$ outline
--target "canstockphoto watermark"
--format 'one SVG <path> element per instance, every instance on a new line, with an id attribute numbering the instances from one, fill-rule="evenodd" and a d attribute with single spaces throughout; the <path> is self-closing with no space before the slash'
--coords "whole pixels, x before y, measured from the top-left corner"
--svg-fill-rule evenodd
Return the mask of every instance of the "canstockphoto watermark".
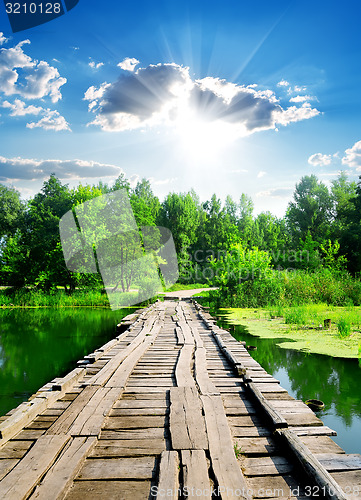
<path id="1" fill-rule="evenodd" d="M 186 498 L 200 498 L 217 496 L 218 497 L 250 498 L 254 497 L 267 498 L 267 497 L 280 498 L 296 497 L 300 496 L 308 498 L 323 498 L 326 496 L 334 496 L 335 492 L 331 485 L 322 487 L 313 485 L 311 486 L 299 486 L 286 488 L 260 488 L 256 490 L 248 488 L 242 488 L 236 489 L 224 486 L 219 486 L 206 488 L 196 487 L 190 487 L 184 486 L 175 491 L 170 488 L 168 489 L 157 486 L 151 486 L 151 493 L 161 499 L 173 498 L 182 495 Z M 351 494 L 356 497 L 361 496 L 361 488 L 358 486 L 346 486 L 343 491 L 347 494 Z"/>
<path id="2" fill-rule="evenodd" d="M 244 249 L 232 248 L 227 250 L 221 249 L 198 249 L 191 252 L 187 249 L 183 249 L 188 255 L 189 260 L 195 263 L 203 263 L 212 259 L 220 261 L 219 260 L 226 257 L 226 255 L 237 257 L 241 260 L 244 260 L 250 250 L 246 248 Z M 297 250 L 285 248 L 275 250 L 266 250 L 273 263 L 302 263 L 310 261 L 310 253 L 307 249 Z"/>
<path id="3" fill-rule="evenodd" d="M 3 0 L 5 11 L 8 17 L 13 32 L 19 32 L 51 21 L 65 14 L 74 8 L 79 2 L 79 0 L 23 0 L 19 1 L 13 0 Z"/>
<path id="4" fill-rule="evenodd" d="M 153 297 L 163 290 L 163 283 L 167 288 L 178 280 L 178 263 L 172 234 L 167 228 L 156 226 L 147 226 L 138 228 L 126 190 L 119 190 L 109 194 L 97 197 L 77 206 L 65 214 L 60 221 L 60 234 L 63 252 L 67 268 L 71 271 L 79 273 L 100 273 L 102 277 L 112 310 L 130 306 Z"/>

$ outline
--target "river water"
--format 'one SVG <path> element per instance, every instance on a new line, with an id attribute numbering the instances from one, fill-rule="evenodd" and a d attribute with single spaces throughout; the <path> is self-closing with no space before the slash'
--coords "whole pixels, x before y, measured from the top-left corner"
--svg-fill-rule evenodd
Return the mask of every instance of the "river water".
<path id="1" fill-rule="evenodd" d="M 277 346 L 278 339 L 263 339 L 249 334 L 245 326 L 228 324 L 223 314 L 217 323 L 221 326 L 229 328 L 232 334 L 236 339 L 245 341 L 249 345 L 256 345 L 258 350 L 249 352 L 255 360 L 269 373 L 279 380 L 282 386 L 295 398 L 305 401 L 309 399 L 321 399 L 325 404 L 325 408 L 317 413 L 325 425 L 336 431 L 338 435 L 331 438 L 348 453 L 361 453 L 361 369 L 357 360 L 353 359 L 335 358 L 329 356 L 304 353 L 290 349 L 281 348 Z"/>
<path id="2" fill-rule="evenodd" d="M 116 336 L 116 326 L 124 316 L 130 313 L 129 309 L 114 311 L 98 308 L 65 308 L 59 309 L 42 308 L 38 309 L 0 309 L 0 416 L 27 399 L 42 386 L 56 377 L 61 377 L 77 366 L 76 362 L 85 355 L 90 353 Z"/>

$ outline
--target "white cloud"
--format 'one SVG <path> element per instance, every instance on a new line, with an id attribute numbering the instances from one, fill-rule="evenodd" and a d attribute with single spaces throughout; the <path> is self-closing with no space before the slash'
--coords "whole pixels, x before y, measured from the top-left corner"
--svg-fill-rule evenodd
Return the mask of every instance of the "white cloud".
<path id="1" fill-rule="evenodd" d="M 265 175 L 268 173 L 264 171 L 260 171 L 257 175 L 257 178 L 261 178 L 265 176 Z"/>
<path id="2" fill-rule="evenodd" d="M 48 178 L 52 172 L 61 179 L 76 179 L 87 178 L 110 177 L 117 177 L 122 173 L 122 169 L 113 165 L 81 160 L 60 160 L 56 159 L 42 160 L 19 158 L 7 158 L 0 156 L 0 182 L 9 182 L 17 180 L 42 180 Z"/>
<path id="3" fill-rule="evenodd" d="M 291 98 L 290 101 L 291 102 L 299 103 L 302 102 L 307 102 L 317 99 L 313 96 L 307 95 L 298 95 L 296 96 Z"/>
<path id="4" fill-rule="evenodd" d="M 36 115 L 37 115 L 45 110 L 41 107 L 39 107 L 32 105 L 26 106 L 25 102 L 22 101 L 18 99 L 15 99 L 14 103 L 10 103 L 9 101 L 4 101 L 2 105 L 3 108 L 7 108 L 11 110 L 10 115 L 11 116 L 24 116 L 29 114 Z"/>
<path id="5" fill-rule="evenodd" d="M 290 83 L 287 81 L 283 79 L 276 85 L 281 86 L 288 86 L 286 87 L 290 86 Z"/>
<path id="6" fill-rule="evenodd" d="M 285 187 L 287 188 L 278 188 L 270 189 L 265 191 L 259 192 L 255 195 L 258 197 L 262 197 L 281 198 L 288 198 L 293 194 L 294 188 L 289 188 Z"/>
<path id="7" fill-rule="evenodd" d="M 137 59 L 133 58 L 126 58 L 121 62 L 117 65 L 117 66 L 126 71 L 128 71 L 133 72 L 135 68 L 139 63 L 139 62 Z"/>
<path id="8" fill-rule="evenodd" d="M 2 45 L 8 41 L 8 39 L 4 36 L 3 32 L 0 32 L 0 45 Z"/>
<path id="9" fill-rule="evenodd" d="M 342 159 L 342 164 L 351 167 L 355 167 L 357 171 L 361 171 L 361 140 L 357 142 L 350 148 L 345 150 L 345 155 Z"/>
<path id="10" fill-rule="evenodd" d="M 60 100 L 62 96 L 60 90 L 67 80 L 61 76 L 56 68 L 51 66 L 45 61 L 37 61 L 24 53 L 23 46 L 31 42 L 25 39 L 14 47 L 0 49 L 0 86 L 1 92 L 7 96 L 18 95 L 23 98 L 30 99 L 40 99 L 49 96 L 54 103 Z"/>
<path id="11" fill-rule="evenodd" d="M 285 126 L 292 122 L 296 122 L 312 118 L 320 114 L 320 111 L 314 108 L 313 109 L 309 103 L 305 103 L 299 108 L 295 106 L 288 107 L 290 108 L 283 109 L 279 112 L 276 112 L 277 116 L 276 121 L 280 124 Z"/>
<path id="12" fill-rule="evenodd" d="M 315 166 L 323 166 L 330 165 L 332 161 L 332 155 L 329 155 L 318 153 L 311 155 L 308 160 L 308 164 Z"/>
<path id="13" fill-rule="evenodd" d="M 208 77 L 198 80 L 191 80 L 189 69 L 173 63 L 153 65 L 139 69 L 134 72 L 121 75 L 117 81 L 111 84 L 104 83 L 98 88 L 92 86 L 86 91 L 84 99 L 90 102 L 89 109 L 97 115 L 91 123 L 107 131 L 120 131 L 164 124 L 175 124 L 185 117 L 206 122 L 224 122 L 240 136 L 245 136 L 260 130 L 275 129 L 277 124 L 286 125 L 293 122 L 311 118 L 320 113 L 317 109 L 312 109 L 309 103 L 304 103 L 301 107 L 293 106 L 285 109 L 280 105 L 274 92 L 268 89 L 260 91 L 255 90 L 254 86 L 241 86 L 218 78 Z"/>
<path id="14" fill-rule="evenodd" d="M 26 127 L 30 129 L 37 128 L 42 128 L 46 130 L 62 131 L 63 130 L 71 130 L 69 126 L 64 117 L 59 114 L 58 111 L 53 111 L 47 108 L 44 112 L 44 116 L 37 122 L 27 123 Z"/>
<path id="15" fill-rule="evenodd" d="M 162 180 L 151 180 L 151 183 L 154 185 L 167 185 L 173 183 L 179 179 L 176 177 L 174 178 L 169 178 Z"/>
<path id="16" fill-rule="evenodd" d="M 91 68 L 96 70 L 102 67 L 103 65 L 104 67 L 104 63 L 103 62 L 95 63 L 94 61 L 90 61 L 89 64 L 89 65 Z"/>

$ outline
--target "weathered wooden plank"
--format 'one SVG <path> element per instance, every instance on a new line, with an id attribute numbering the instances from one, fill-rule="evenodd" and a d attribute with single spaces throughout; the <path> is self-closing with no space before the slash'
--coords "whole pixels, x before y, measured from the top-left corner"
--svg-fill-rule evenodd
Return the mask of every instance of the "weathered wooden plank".
<path id="1" fill-rule="evenodd" d="M 294 467 L 287 458 L 279 456 L 271 456 L 273 457 L 268 457 L 246 458 L 242 464 L 244 468 L 244 474 L 247 476 L 260 476 L 271 475 L 288 474 L 293 471 Z"/>
<path id="2" fill-rule="evenodd" d="M 170 389 L 170 430 L 172 445 L 175 450 L 190 449 L 208 449 L 208 444 L 204 419 L 202 415 L 201 404 L 198 393 L 194 387 L 178 387 Z"/>
<path id="3" fill-rule="evenodd" d="M 91 457 L 98 458 L 108 458 L 129 456 L 146 455 L 146 456 L 159 455 L 164 449 L 165 451 L 166 444 L 164 439 L 153 439 L 148 441 L 146 440 L 100 440 L 91 455 Z M 134 441 L 138 444 L 135 446 Z"/>
<path id="4" fill-rule="evenodd" d="M 319 453 L 315 453 L 315 456 L 326 469 L 326 470 L 330 472 L 336 471 L 357 470 L 361 470 L 361 456 L 358 454 L 351 454 L 345 455 L 341 454 Z"/>
<path id="5" fill-rule="evenodd" d="M 121 363 L 113 372 L 107 381 L 105 387 L 112 387 L 124 388 L 131 373 L 134 368 L 137 364 L 139 360 L 148 349 L 151 343 L 160 330 L 160 324 L 157 323 L 151 331 L 150 336 L 139 345 L 134 348 Z M 101 382 L 101 379 L 97 380 Z"/>
<path id="6" fill-rule="evenodd" d="M 337 453 L 341 454 L 345 453 L 344 450 L 329 437 L 327 436 L 312 436 L 306 435 L 308 436 L 300 436 L 299 438 L 302 443 L 313 453 Z"/>
<path id="7" fill-rule="evenodd" d="M 89 401 L 85 408 L 80 413 L 74 422 L 70 430 L 71 435 L 76 436 L 98 436 L 106 416 L 109 412 L 115 400 L 117 400 L 121 394 L 121 390 L 117 388 L 110 389 L 106 388 L 100 388 Z"/>
<path id="8" fill-rule="evenodd" d="M 0 450 L 0 459 L 19 459 L 23 457 L 27 452 L 33 443 L 30 441 L 8 441 Z"/>
<path id="9" fill-rule="evenodd" d="M 168 404 L 166 400 L 165 395 L 162 394 L 162 399 L 125 399 L 123 398 L 115 402 L 113 406 L 114 409 L 127 409 L 125 408 L 134 409 L 146 409 L 167 408 Z"/>
<path id="10" fill-rule="evenodd" d="M 210 394 L 219 395 L 219 391 L 218 391 L 213 383 L 210 379 L 207 370 L 206 353 L 206 349 L 202 347 L 197 347 L 195 354 L 195 379 L 199 388 L 201 394 Z"/>
<path id="11" fill-rule="evenodd" d="M 125 439 L 157 439 L 167 437 L 167 430 L 163 428 L 159 427 L 159 428 L 132 429 L 116 430 L 102 430 L 100 435 L 100 439 L 110 440 Z"/>
<path id="12" fill-rule="evenodd" d="M 41 398 L 36 398 L 32 401 L 21 405 L 14 411 L 15 412 L 0 424 L 0 447 L 17 434 L 26 424 L 30 422 L 40 413 L 45 410 L 48 405 L 48 400 Z"/>
<path id="13" fill-rule="evenodd" d="M 332 477 L 343 490 L 346 495 L 348 500 L 359 500 L 361 495 L 361 470 L 357 470 L 353 471 L 347 471 L 330 473 Z"/>
<path id="14" fill-rule="evenodd" d="M 221 396 L 201 396 L 203 404 L 205 416 L 207 432 L 209 441 L 209 448 L 212 467 L 218 484 L 221 489 L 221 499 L 233 499 L 238 498 L 247 499 L 251 498 L 247 491 L 247 486 L 244 478 L 236 459 L 234 452 L 232 439 L 230 431 L 224 411 Z M 236 496 L 236 491 L 242 493 Z"/>
<path id="15" fill-rule="evenodd" d="M 114 480 L 110 481 L 104 480 L 98 480 L 94 481 L 75 481 L 65 500 L 93 499 L 105 500 L 145 500 L 150 497 L 151 481 L 147 480 L 138 481 Z"/>
<path id="16" fill-rule="evenodd" d="M 165 416 L 168 412 L 167 408 L 163 408 L 113 408 L 110 412 L 108 417 L 135 416 Z"/>
<path id="17" fill-rule="evenodd" d="M 275 498 L 279 499 L 283 498 L 287 499 L 292 498 L 301 498 L 305 496 L 305 492 L 299 483 L 290 475 L 276 475 L 278 476 L 250 477 L 248 480 L 249 487 L 252 491 L 254 499 L 266 498 L 270 499 Z M 313 498 L 309 496 L 308 498 Z"/>
<path id="18" fill-rule="evenodd" d="M 77 480 L 101 480 L 105 479 L 109 480 L 118 479 L 152 479 L 156 471 L 156 461 L 155 457 L 137 457 L 133 458 L 125 457 L 124 458 L 102 459 L 95 458 L 87 459 L 83 467 L 78 476 Z"/>
<path id="19" fill-rule="evenodd" d="M 39 500 L 62 500 L 65 496 L 72 484 L 73 480 L 80 470 L 87 456 L 95 445 L 97 441 L 95 437 L 75 437 L 59 459 L 47 473 L 45 477 L 37 487 L 31 498 Z"/>
<path id="20" fill-rule="evenodd" d="M 247 416 L 242 416 L 228 417 L 228 422 L 230 426 L 235 427 L 247 427 L 260 426 L 262 423 L 260 419 L 256 416 L 246 415 Z"/>
<path id="21" fill-rule="evenodd" d="M 161 455 L 159 473 L 158 483 L 155 489 L 156 497 L 157 500 L 169 499 L 170 500 L 178 500 L 179 478 L 179 459 L 177 451 L 163 451 Z"/>
<path id="22" fill-rule="evenodd" d="M 211 486 L 208 471 L 208 467 L 204 450 L 182 450 L 181 453 L 182 468 L 183 474 L 183 489 L 187 496 L 187 498 L 199 498 L 211 500 Z"/>
<path id="23" fill-rule="evenodd" d="M 1 481 L 16 465 L 19 461 L 19 459 L 11 458 L 4 458 L 0 460 L 0 492 L 2 491 L 1 488 Z"/>
<path id="24" fill-rule="evenodd" d="M 180 345 L 184 345 L 185 341 L 182 328 L 180 326 L 176 326 L 175 328 L 177 339 L 177 344 Z"/>
<path id="25" fill-rule="evenodd" d="M 267 436 L 255 437 L 235 437 L 235 441 L 240 452 L 244 454 L 251 455 L 272 455 L 280 452 L 276 443 L 272 437 Z"/>
<path id="26" fill-rule="evenodd" d="M 72 387 L 85 373 L 85 372 L 84 368 L 76 368 L 70 372 L 64 377 L 60 379 L 58 379 L 56 383 L 52 384 L 52 390 L 55 391 L 60 391 L 64 392 Z"/>
<path id="27" fill-rule="evenodd" d="M 304 436 L 320 436 L 324 435 L 329 436 L 336 436 L 337 432 L 331 429 L 327 426 L 317 426 L 315 427 L 292 427 L 292 431 L 296 433 L 299 437 Z"/>
<path id="28" fill-rule="evenodd" d="M 289 429 L 281 429 L 277 431 L 284 440 L 306 473 L 310 478 L 313 481 L 322 489 L 332 489 L 333 495 L 329 495 L 330 499 L 347 500 L 347 498 L 338 484 L 316 458 L 307 445 L 305 445 L 304 440 L 309 441 L 310 437 L 299 438 L 298 436 Z M 315 441 L 318 440 L 328 439 L 332 441 L 329 437 L 312 437 L 310 438 Z"/>
<path id="29" fill-rule="evenodd" d="M 70 439 L 70 436 L 57 436 L 41 436 L 28 453 L 2 481 L 0 486 L 2 497 L 8 500 L 21 500 L 27 498 L 40 479 L 52 465 L 63 448 Z"/>
<path id="30" fill-rule="evenodd" d="M 177 323 L 178 325 L 182 330 L 183 335 L 184 339 L 184 344 L 187 345 L 187 344 L 192 345 L 194 346 L 195 342 L 192 332 L 189 325 L 188 325 L 186 321 L 179 320 Z"/>
<path id="31" fill-rule="evenodd" d="M 258 385 L 253 382 L 249 382 L 246 386 L 250 392 L 253 398 L 255 398 L 256 402 L 261 408 L 264 413 L 271 423 L 274 428 L 282 428 L 287 427 L 287 423 L 285 419 L 275 408 L 263 395 Z"/>
<path id="32" fill-rule="evenodd" d="M 89 386 L 84 389 L 79 395 L 51 427 L 47 430 L 46 434 L 49 435 L 65 434 L 69 431 L 79 414 L 86 406 L 90 400 L 99 388 L 100 387 L 93 387 Z"/>
<path id="33" fill-rule="evenodd" d="M 305 413 L 288 413 L 284 414 L 284 418 L 290 427 L 293 426 L 297 427 L 302 426 L 322 426 L 323 422 L 312 412 L 307 412 Z"/>
<path id="34" fill-rule="evenodd" d="M 262 427 L 258 427 L 252 426 L 254 427 L 231 427 L 231 430 L 232 436 L 241 438 L 252 437 L 252 438 L 257 437 L 268 437 L 272 436 L 272 432 L 267 428 Z"/>
<path id="35" fill-rule="evenodd" d="M 139 429 L 161 427 L 165 427 L 166 417 L 164 416 L 134 416 L 130 417 L 108 417 L 104 425 L 103 429 L 132 429 L 130 428 Z"/>
<path id="36" fill-rule="evenodd" d="M 87 384 L 92 385 L 97 385 L 104 386 L 112 376 L 119 366 L 144 340 L 147 334 L 152 335 L 154 323 L 156 322 L 156 316 L 154 315 L 144 323 L 143 329 L 141 331 L 133 340 L 128 346 L 123 349 L 117 354 L 95 375 L 87 381 Z"/>
<path id="37" fill-rule="evenodd" d="M 175 376 L 178 387 L 195 387 L 195 382 L 193 376 L 191 372 L 191 366 L 193 362 L 193 357 L 194 345 L 189 344 L 185 344 L 180 351 L 178 360 L 175 371 Z"/>

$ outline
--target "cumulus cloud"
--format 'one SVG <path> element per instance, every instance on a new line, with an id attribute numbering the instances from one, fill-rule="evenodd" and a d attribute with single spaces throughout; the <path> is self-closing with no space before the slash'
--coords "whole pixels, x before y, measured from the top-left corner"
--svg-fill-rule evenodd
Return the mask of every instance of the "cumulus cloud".
<path id="1" fill-rule="evenodd" d="M 39 121 L 35 122 L 26 123 L 26 127 L 30 129 L 38 128 L 42 128 L 46 130 L 62 131 L 63 130 L 71 130 L 69 126 L 64 117 L 59 114 L 58 111 L 53 111 L 49 109 L 44 110 L 44 115 Z"/>
<path id="2" fill-rule="evenodd" d="M 257 178 L 261 178 L 265 176 L 265 175 L 268 173 L 264 171 L 260 171 L 257 175 Z"/>
<path id="3" fill-rule="evenodd" d="M 325 166 L 331 164 L 332 160 L 332 155 L 329 155 L 318 153 L 311 155 L 308 160 L 308 164 L 315 166 Z"/>
<path id="4" fill-rule="evenodd" d="M 320 114 L 320 111 L 315 108 L 312 108 L 309 103 L 305 103 L 300 107 L 292 106 L 288 108 L 284 109 L 280 112 L 276 112 L 276 119 L 277 123 L 285 126 L 292 122 L 296 122 L 312 118 Z"/>
<path id="5" fill-rule="evenodd" d="M 89 65 L 91 68 L 96 70 L 102 67 L 103 65 L 104 67 L 104 63 L 103 62 L 95 63 L 94 61 L 90 61 L 89 64 Z"/>
<path id="6" fill-rule="evenodd" d="M 58 111 L 54 111 L 40 107 L 32 105 L 27 106 L 23 100 L 15 99 L 13 103 L 5 100 L 1 106 L 10 110 L 10 116 L 42 115 L 42 118 L 36 122 L 27 123 L 26 127 L 31 129 L 36 128 L 42 128 L 46 130 L 53 130 L 57 131 L 64 130 L 70 130 L 70 128 L 64 117 L 60 115 Z"/>
<path id="7" fill-rule="evenodd" d="M 126 71 L 128 71 L 133 72 L 135 68 L 139 63 L 139 62 L 137 59 L 133 58 L 126 58 L 121 62 L 117 65 L 117 66 Z"/>
<path id="8" fill-rule="evenodd" d="M 283 79 L 276 85 L 283 87 L 281 86 L 288 86 L 286 87 L 290 86 L 290 83 L 287 81 Z"/>
<path id="9" fill-rule="evenodd" d="M 286 126 L 290 123 L 311 118 L 320 113 L 307 102 L 300 107 L 294 106 L 283 108 L 272 90 L 256 90 L 254 85 L 248 86 L 237 85 L 218 78 L 208 77 L 198 80 L 192 80 L 188 68 L 173 63 L 153 65 L 123 75 L 113 84 L 103 83 L 99 88 L 92 86 L 86 91 L 84 99 L 90 102 L 89 109 L 97 115 L 91 124 L 96 125 L 107 131 L 116 131 L 129 130 L 154 125 L 175 123 L 187 113 L 200 120 L 231 124 L 240 136 L 248 135 L 260 130 L 275 129 L 278 124 Z"/>
<path id="10" fill-rule="evenodd" d="M 32 58 L 25 53 L 23 47 L 31 41 L 25 40 L 13 47 L 0 49 L 0 86 L 1 92 L 7 96 L 18 95 L 23 98 L 30 99 L 40 99 L 49 96 L 54 103 L 60 100 L 62 96 L 60 90 L 67 80 L 61 76 L 56 68 L 51 66 L 45 61 L 38 61 Z"/>
<path id="11" fill-rule="evenodd" d="M 12 104 L 8 101 L 4 101 L 2 105 L 3 108 L 7 108 L 11 110 L 10 112 L 10 116 L 24 116 L 29 114 L 36 115 L 43 112 L 45 110 L 41 107 L 39 107 L 32 105 L 26 106 L 25 102 L 20 100 L 21 99 L 15 99 L 15 100 Z"/>
<path id="12" fill-rule="evenodd" d="M 259 192 L 255 195 L 258 197 L 262 197 L 283 198 L 288 198 L 293 194 L 294 188 L 273 188 L 275 189 L 270 189 L 265 191 Z"/>
<path id="13" fill-rule="evenodd" d="M 345 150 L 345 155 L 342 159 L 342 164 L 347 165 L 347 166 L 356 168 L 357 171 L 361 171 L 361 140 L 357 142 L 350 148 Z"/>
<path id="14" fill-rule="evenodd" d="M 3 32 L 0 32 L 0 45 L 2 45 L 8 41 L 8 39 L 4 36 Z"/>
<path id="15" fill-rule="evenodd" d="M 42 180 L 48 178 L 52 172 L 61 179 L 75 179 L 105 177 L 118 177 L 122 171 L 119 167 L 112 165 L 80 160 L 42 160 L 19 158 L 7 158 L 0 156 L 0 182 L 11 182 L 17 180 Z"/>
<path id="16" fill-rule="evenodd" d="M 297 95 L 297 96 L 290 98 L 290 102 L 300 103 L 301 102 L 307 102 L 317 99 L 313 96 L 307 95 Z"/>

